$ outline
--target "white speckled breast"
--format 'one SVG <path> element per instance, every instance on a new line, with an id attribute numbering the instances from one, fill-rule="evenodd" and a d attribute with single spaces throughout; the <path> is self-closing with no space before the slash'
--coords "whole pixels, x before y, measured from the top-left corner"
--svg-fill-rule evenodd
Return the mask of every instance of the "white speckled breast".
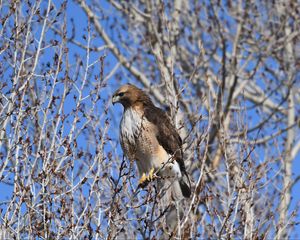
<path id="1" fill-rule="evenodd" d="M 153 131 L 147 119 L 142 117 L 142 112 L 139 112 L 133 108 L 129 108 L 125 110 L 125 111 L 121 120 L 120 127 L 120 139 L 123 151 L 128 158 L 132 160 L 136 160 L 138 168 L 140 173 L 147 172 L 153 167 L 154 167 L 153 156 L 155 149 L 158 145 Z"/>
<path id="2" fill-rule="evenodd" d="M 129 109 L 126 109 L 121 120 L 120 126 L 121 140 L 122 141 L 126 139 L 122 139 L 122 137 L 127 139 L 125 140 L 128 141 L 128 144 L 135 145 L 136 138 L 138 137 L 140 130 L 141 132 L 141 127 L 142 119 L 139 113 L 135 110 L 131 108 L 127 108 Z"/>

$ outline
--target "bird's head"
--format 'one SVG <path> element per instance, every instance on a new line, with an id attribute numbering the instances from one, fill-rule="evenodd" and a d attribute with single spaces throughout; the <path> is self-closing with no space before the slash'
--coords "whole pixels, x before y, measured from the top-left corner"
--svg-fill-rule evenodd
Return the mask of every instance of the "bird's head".
<path id="1" fill-rule="evenodd" d="M 112 102 L 113 104 L 118 103 L 120 103 L 126 108 L 133 105 L 134 104 L 146 95 L 143 91 L 135 86 L 130 84 L 127 84 L 122 86 L 113 94 L 112 98 Z"/>

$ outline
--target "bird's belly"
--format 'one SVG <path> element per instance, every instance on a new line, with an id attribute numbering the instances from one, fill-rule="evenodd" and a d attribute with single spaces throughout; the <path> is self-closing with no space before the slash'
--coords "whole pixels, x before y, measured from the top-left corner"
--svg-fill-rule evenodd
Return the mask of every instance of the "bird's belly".
<path id="1" fill-rule="evenodd" d="M 157 142 L 153 141 L 150 140 L 152 139 L 143 138 L 141 142 L 137 141 L 138 150 L 136 153 L 136 160 L 138 169 L 140 174 L 147 173 L 152 169 L 158 170 L 162 170 L 163 167 L 166 166 L 169 159 L 169 155 L 166 152 Z"/>
<path id="2" fill-rule="evenodd" d="M 142 175 L 143 173 L 147 173 L 153 168 L 155 168 L 153 162 L 151 158 L 149 159 L 147 155 L 145 155 L 139 154 L 139 155 L 136 159 L 136 163 L 138 168 L 139 174 Z"/>
<path id="3" fill-rule="evenodd" d="M 157 145 L 150 140 L 146 138 L 142 138 L 142 140 L 137 140 L 136 144 L 137 146 L 137 150 L 135 155 L 138 168 L 140 174 L 144 173 L 148 173 L 152 168 L 156 169 L 160 167 L 155 155 L 155 145 Z"/>

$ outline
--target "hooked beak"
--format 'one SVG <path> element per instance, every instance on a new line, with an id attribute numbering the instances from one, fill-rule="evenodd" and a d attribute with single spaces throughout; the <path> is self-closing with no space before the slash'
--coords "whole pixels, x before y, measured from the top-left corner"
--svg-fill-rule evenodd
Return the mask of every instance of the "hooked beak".
<path id="1" fill-rule="evenodd" d="M 115 103 L 119 102 L 119 99 L 120 97 L 116 95 L 113 95 L 112 99 L 112 103 L 114 106 Z"/>

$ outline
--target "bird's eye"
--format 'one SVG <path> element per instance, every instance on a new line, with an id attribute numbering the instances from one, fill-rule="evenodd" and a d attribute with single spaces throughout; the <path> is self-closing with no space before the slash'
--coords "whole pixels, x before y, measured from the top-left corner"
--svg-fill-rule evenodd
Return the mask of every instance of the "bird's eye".
<path id="1" fill-rule="evenodd" d="M 124 95 L 124 92 L 122 92 L 117 95 L 121 97 Z"/>

